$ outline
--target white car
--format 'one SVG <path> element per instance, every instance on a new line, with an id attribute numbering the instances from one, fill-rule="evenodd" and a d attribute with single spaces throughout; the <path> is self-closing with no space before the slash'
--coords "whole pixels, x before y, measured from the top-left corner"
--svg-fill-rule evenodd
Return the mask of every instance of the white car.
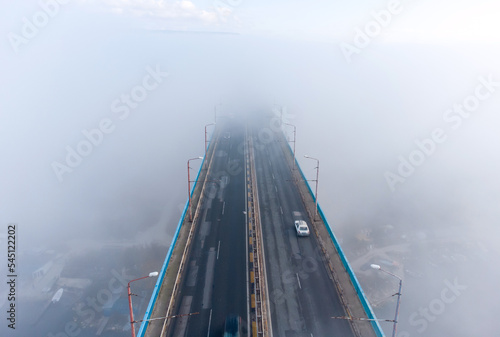
<path id="1" fill-rule="evenodd" d="M 295 223 L 295 227 L 297 234 L 297 236 L 308 236 L 310 235 L 310 231 L 306 222 L 302 220 L 296 220 Z"/>

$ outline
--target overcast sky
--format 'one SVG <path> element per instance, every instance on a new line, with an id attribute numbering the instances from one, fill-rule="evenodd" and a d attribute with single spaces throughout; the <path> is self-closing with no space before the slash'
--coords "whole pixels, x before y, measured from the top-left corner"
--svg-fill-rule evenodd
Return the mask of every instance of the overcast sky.
<path id="1" fill-rule="evenodd" d="M 480 335 L 468 318 L 482 319 L 483 336 L 493 336 L 500 328 L 494 321 L 499 291 L 488 294 L 481 289 L 496 289 L 499 273 L 483 268 L 498 257 L 500 185 L 500 85 L 500 2 L 491 0 L 463 1 L 438 0 L 372 1 L 265 1 L 261 0 L 149 1 L 106 0 L 102 1 L 0 1 L 0 223 L 3 234 L 8 222 L 20 224 L 20 249 L 61 241 L 113 242 L 119 240 L 140 244 L 162 238 L 169 241 L 186 199 L 185 160 L 203 154 L 203 126 L 213 121 L 214 104 L 221 102 L 220 114 L 271 108 L 274 102 L 286 106 L 286 119 L 297 126 L 297 152 L 306 175 L 314 177 L 314 163 L 303 158 L 304 153 L 321 159 L 320 203 L 342 239 L 350 235 L 350 228 L 369 228 L 387 224 L 412 233 L 435 229 L 463 241 L 482 244 L 485 265 L 455 265 L 445 277 L 459 277 L 470 289 L 422 334 L 411 332 L 411 336 Z M 424 292 L 423 305 L 430 303 L 443 286 L 443 276 L 429 277 L 429 289 L 411 289 L 415 302 L 407 298 L 401 321 L 403 329 L 416 331 L 407 318 L 420 307 L 417 300 Z M 426 139 L 434 139 L 428 154 L 411 156 Z M 79 149 L 87 154 L 79 159 L 70 154 L 91 138 L 95 143 Z M 402 175 L 399 168 L 412 160 L 420 163 Z"/>

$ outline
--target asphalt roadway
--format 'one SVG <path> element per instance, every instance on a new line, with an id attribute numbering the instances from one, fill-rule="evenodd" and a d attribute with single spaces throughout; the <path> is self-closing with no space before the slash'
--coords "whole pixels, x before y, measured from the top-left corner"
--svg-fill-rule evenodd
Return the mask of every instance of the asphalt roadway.
<path id="1" fill-rule="evenodd" d="M 314 231 L 307 237 L 297 237 L 294 226 L 294 212 L 299 212 L 310 225 L 306 210 L 288 165 L 277 134 L 273 137 L 272 132 L 261 132 L 265 127 L 258 125 L 253 131 L 256 170 L 260 209 L 273 337 L 324 337 L 335 336 L 344 337 L 355 336 L 348 321 L 330 318 L 346 315 L 337 290 L 328 272 Z M 246 328 L 248 321 L 248 296 L 247 231 L 245 209 L 245 193 L 244 157 L 245 125 L 234 120 L 228 120 L 224 125 L 217 123 L 221 130 L 208 181 L 203 203 L 197 220 L 192 250 L 175 310 L 174 315 L 195 314 L 174 318 L 167 335 L 177 337 L 208 336 L 219 337 L 223 335 L 225 317 L 234 314 L 240 316 Z"/>
<path id="2" fill-rule="evenodd" d="M 254 129 L 256 170 L 259 193 L 260 207 L 270 305 L 273 337 L 320 337 L 337 336 L 342 337 L 355 336 L 348 321 L 330 318 L 334 316 L 344 316 L 345 313 L 336 288 L 329 276 L 314 231 L 307 237 L 297 237 L 294 225 L 294 212 L 300 212 L 303 218 L 310 225 L 305 208 L 296 185 L 292 180 L 291 171 L 278 140 L 283 139 L 269 132 L 270 128 L 264 128 L 260 126 Z"/>
<path id="3" fill-rule="evenodd" d="M 208 180 L 204 200 L 197 224 L 192 250 L 180 294 L 177 307 L 174 311 L 174 315 L 198 314 L 173 318 L 174 322 L 167 336 L 183 337 L 188 336 L 223 336 L 225 318 L 232 313 L 240 316 L 245 327 L 248 319 L 247 280 L 247 231 L 245 209 L 245 189 L 244 156 L 243 146 L 245 137 L 245 126 L 233 120 L 229 120 L 223 125 L 218 123 L 218 127 L 222 127 Z"/>

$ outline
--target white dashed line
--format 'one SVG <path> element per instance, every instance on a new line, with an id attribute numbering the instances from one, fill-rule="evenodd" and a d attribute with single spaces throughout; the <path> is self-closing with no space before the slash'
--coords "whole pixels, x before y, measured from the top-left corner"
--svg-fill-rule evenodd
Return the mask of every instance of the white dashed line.
<path id="1" fill-rule="evenodd" d="M 211 320 L 212 318 L 212 308 L 210 311 L 209 325 L 208 326 L 207 337 L 211 336 L 210 335 Z"/>

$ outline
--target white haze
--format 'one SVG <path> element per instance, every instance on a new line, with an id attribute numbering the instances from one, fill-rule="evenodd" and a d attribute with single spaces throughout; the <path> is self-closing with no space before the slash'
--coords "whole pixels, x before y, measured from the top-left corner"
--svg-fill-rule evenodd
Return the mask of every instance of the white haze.
<path id="1" fill-rule="evenodd" d="M 213 121 L 214 104 L 221 102 L 220 115 L 271 108 L 274 102 L 286 106 L 288 122 L 297 125 L 297 154 L 307 176 L 314 179 L 314 163 L 302 157 L 306 154 L 321 159 L 319 201 L 350 259 L 360 257 L 348 245 L 358 231 L 391 224 L 399 234 L 390 238 L 397 245 L 404 234 L 415 237 L 434 235 L 440 240 L 464 243 L 472 249 L 463 252 L 466 261 L 453 261 L 437 273 L 427 272 L 421 284 L 408 282 L 403 298 L 400 321 L 400 336 L 498 336 L 499 297 L 497 272 L 500 205 L 500 87 L 455 131 L 443 119 L 443 113 L 473 93 L 480 76 L 500 81 L 500 49 L 497 43 L 418 43 L 391 41 L 373 43 L 347 64 L 339 48 L 340 39 L 320 42 L 247 34 L 186 33 L 143 30 L 128 21 L 111 15 L 82 13 L 72 9 L 59 16 L 16 55 L 6 39 L 2 39 L 0 73 L 0 220 L 3 234 L 8 223 L 19 223 L 19 250 L 69 243 L 80 249 L 117 242 L 139 245 L 155 242 L 168 246 L 186 198 L 186 159 L 203 155 L 204 126 Z M 388 171 L 396 173 L 400 156 L 406 157 L 417 148 L 413 141 L 429 137 L 434 128 L 444 128 L 448 139 L 392 193 L 383 174 Z M 60 183 L 51 166 L 54 161 L 64 163 L 67 145 L 74 148 L 84 137 L 80 131 L 97 127 L 104 117 L 114 120 L 115 129 Z M 124 121 L 111 111 L 111 102 L 141 83 L 148 67 L 158 67 L 170 74 Z M 409 321 L 410 315 L 440 296 L 444 279 L 456 279 L 468 288 L 420 333 Z M 423 239 L 414 253 L 424 259 L 427 244 Z M 9 22 L 19 23 L 24 12 L 18 8 Z M 18 26 L 3 24 L 2 35 Z M 386 308 L 379 315 L 393 315 Z"/>

